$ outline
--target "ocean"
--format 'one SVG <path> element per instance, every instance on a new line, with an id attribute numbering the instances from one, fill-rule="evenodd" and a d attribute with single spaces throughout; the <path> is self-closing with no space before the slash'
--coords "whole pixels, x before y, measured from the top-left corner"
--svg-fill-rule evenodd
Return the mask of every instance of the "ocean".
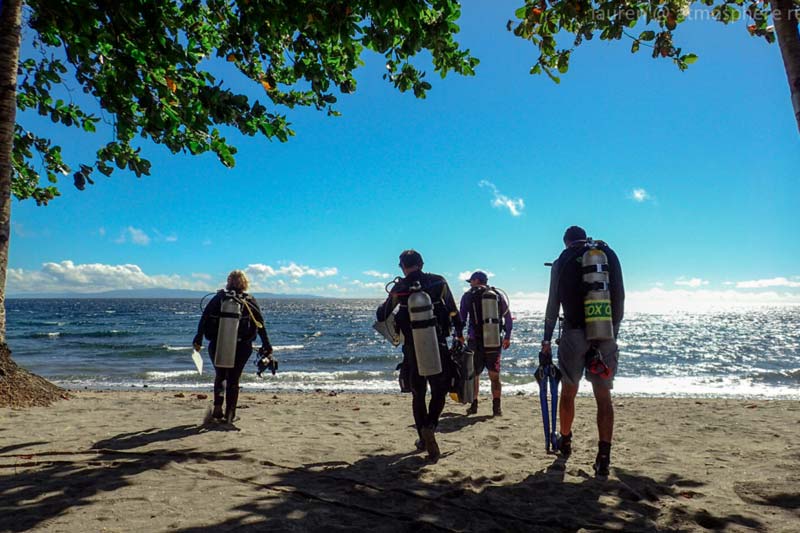
<path id="1" fill-rule="evenodd" d="M 17 363 L 68 389 L 210 389 L 214 370 L 204 348 L 204 375 L 198 375 L 191 360 L 191 343 L 201 311 L 199 299 L 7 299 L 7 341 Z M 800 399 L 800 309 L 796 307 L 762 307 L 663 312 L 627 312 L 620 334 L 620 364 L 615 384 L 615 394 L 641 396 Z M 260 301 L 265 313 L 269 334 L 280 364 L 278 374 L 258 378 L 251 360 L 241 381 L 245 390 L 398 392 L 395 368 L 402 355 L 371 328 L 378 300 L 313 299 Z M 511 348 L 503 353 L 501 376 L 505 394 L 530 394 L 539 391 L 533 375 L 537 365 L 544 307 L 541 302 L 511 301 L 515 322 Z M 484 376 L 481 389 L 488 392 L 488 379 Z M 590 387 L 583 381 L 582 392 L 589 393 Z"/>

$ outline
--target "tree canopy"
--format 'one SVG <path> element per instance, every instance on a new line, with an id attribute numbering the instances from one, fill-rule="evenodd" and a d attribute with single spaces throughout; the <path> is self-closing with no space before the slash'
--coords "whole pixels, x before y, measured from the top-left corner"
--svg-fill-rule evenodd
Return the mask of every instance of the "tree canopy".
<path id="1" fill-rule="evenodd" d="M 165 145 L 171 152 L 214 153 L 224 166 L 234 166 L 236 149 L 223 134 L 220 128 L 234 128 L 244 134 L 285 141 L 294 134 L 285 112 L 297 106 L 310 106 L 336 116 L 337 93 L 353 93 L 356 89 L 355 69 L 363 64 L 362 55 L 367 49 L 385 56 L 384 78 L 399 90 L 424 98 L 431 86 L 424 71 L 411 60 L 422 51 L 429 52 L 435 71 L 443 77 L 450 72 L 471 76 L 479 61 L 455 42 L 461 8 L 456 0 L 353 1 L 291 0 L 265 2 L 247 0 L 161 1 L 137 0 L 26 0 L 23 25 L 29 30 L 34 52 L 31 57 L 19 57 L 17 104 L 19 111 L 32 110 L 64 126 L 94 134 L 101 119 L 72 100 L 55 97 L 57 87 L 76 81 L 81 91 L 94 98 L 113 128 L 113 140 L 99 141 L 94 160 L 71 165 L 67 147 L 55 145 L 46 135 L 15 124 L 12 157 L 12 193 L 19 199 L 32 198 L 41 205 L 58 195 L 58 177 L 71 174 L 75 186 L 82 190 L 98 172 L 109 177 L 116 168 L 129 170 L 138 176 L 150 174 L 150 162 L 141 154 L 141 139 Z M 253 100 L 215 77 L 208 69 L 213 61 L 227 61 L 263 90 L 264 98 Z"/>

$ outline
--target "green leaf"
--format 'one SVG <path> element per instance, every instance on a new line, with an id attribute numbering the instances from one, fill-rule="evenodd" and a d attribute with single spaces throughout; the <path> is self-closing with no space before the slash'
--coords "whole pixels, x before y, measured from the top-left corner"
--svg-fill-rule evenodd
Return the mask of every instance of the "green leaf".
<path id="1" fill-rule="evenodd" d="M 681 57 L 681 60 L 687 64 L 692 64 L 696 62 L 698 58 L 698 56 L 694 54 L 688 54 Z"/>
<path id="2" fill-rule="evenodd" d="M 655 32 L 651 30 L 647 30 L 642 32 L 641 32 L 639 37 L 638 40 L 641 41 L 653 41 L 655 38 Z"/>

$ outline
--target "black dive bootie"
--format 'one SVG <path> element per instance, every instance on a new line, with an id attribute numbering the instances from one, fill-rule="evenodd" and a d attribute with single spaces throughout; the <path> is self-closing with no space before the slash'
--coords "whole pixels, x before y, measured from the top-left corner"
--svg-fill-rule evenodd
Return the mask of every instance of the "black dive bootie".
<path id="1" fill-rule="evenodd" d="M 494 398 L 493 401 L 493 416 L 497 417 L 502 416 L 501 402 L 501 398 Z"/>

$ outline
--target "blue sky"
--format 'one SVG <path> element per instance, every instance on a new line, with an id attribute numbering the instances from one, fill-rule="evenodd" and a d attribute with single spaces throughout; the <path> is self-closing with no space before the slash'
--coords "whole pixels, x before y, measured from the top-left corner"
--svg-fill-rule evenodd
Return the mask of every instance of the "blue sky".
<path id="1" fill-rule="evenodd" d="M 687 21 L 677 32 L 678 43 L 701 57 L 686 73 L 643 52 L 631 56 L 629 43 L 588 42 L 573 54 L 570 71 L 559 84 L 527 72 L 537 56 L 534 47 L 504 30 L 519 2 L 464 2 L 459 41 L 482 60 L 475 77 L 448 76 L 444 81 L 428 69 L 433 88 L 425 101 L 397 92 L 382 78 L 382 58 L 368 54 L 355 95 L 340 95 L 338 119 L 308 109 L 288 112 L 297 136 L 286 144 L 228 134 L 239 150 L 235 169 L 224 169 L 213 156 L 170 155 L 165 148 L 148 144 L 143 149 L 153 163 L 152 175 L 141 179 L 120 172 L 79 193 L 67 178 L 61 185 L 63 196 L 42 208 L 29 201 L 14 204 L 8 293 L 51 290 L 93 291 L 113 288 L 162 286 L 210 289 L 220 285 L 231 268 L 248 268 L 257 289 L 341 296 L 380 296 L 387 277 L 397 275 L 397 255 L 411 246 L 423 253 L 428 271 L 446 274 L 457 287 L 459 273 L 484 268 L 493 274 L 492 282 L 512 293 L 545 293 L 549 271 L 542 265 L 560 253 L 563 230 L 574 223 L 610 243 L 621 257 L 628 289 L 644 298 L 652 296 L 800 300 L 800 271 L 794 238 L 800 226 L 795 205 L 800 194 L 800 140 L 792 115 L 787 83 L 778 48 L 749 37 L 743 22 L 726 26 L 708 21 Z M 74 165 L 106 138 L 65 132 L 36 116 L 24 115 L 19 120 L 57 138 Z M 246 86 L 233 72 L 221 71 L 227 83 L 263 100 L 259 87 Z"/>

